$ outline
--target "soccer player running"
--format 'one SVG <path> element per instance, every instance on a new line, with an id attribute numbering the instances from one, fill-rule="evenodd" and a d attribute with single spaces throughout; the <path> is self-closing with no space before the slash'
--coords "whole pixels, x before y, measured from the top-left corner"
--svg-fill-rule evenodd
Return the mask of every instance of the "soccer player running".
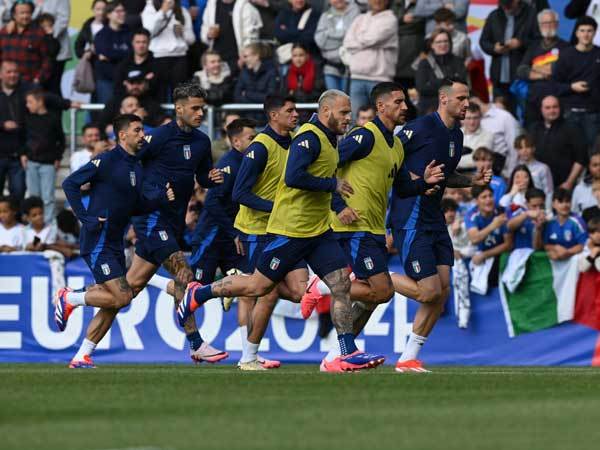
<path id="1" fill-rule="evenodd" d="M 155 129 L 151 136 L 146 137 L 147 143 L 140 153 L 145 179 L 144 188 L 153 191 L 158 186 L 165 186 L 169 181 L 177 199 L 167 206 L 156 210 L 149 214 L 134 218 L 133 222 L 137 239 L 135 253 L 131 266 L 127 272 L 126 279 L 135 296 L 145 287 L 161 265 L 175 277 L 174 291 L 170 292 L 175 298 L 176 304 L 181 301 L 187 284 L 193 279 L 193 274 L 178 243 L 184 233 L 187 205 L 193 192 L 195 179 L 203 187 L 211 187 L 224 181 L 221 171 L 212 168 L 211 146 L 208 136 L 198 130 L 203 118 L 203 111 L 206 101 L 206 92 L 195 83 L 189 82 L 178 85 L 173 92 L 176 120 Z M 93 318 L 88 328 L 86 336 L 76 358 L 91 354 L 97 344 L 110 328 L 119 309 L 102 308 Z M 193 317 L 190 317 L 184 327 L 190 347 L 190 356 L 195 361 L 214 360 L 221 352 L 202 340 Z M 168 280 L 160 288 L 167 291 Z M 69 302 L 71 294 L 67 294 L 65 301 Z"/>
<path id="2" fill-rule="evenodd" d="M 352 185 L 354 193 L 346 202 L 340 195 L 333 194 L 332 228 L 345 252 L 349 264 L 356 278 L 351 284 L 350 297 L 353 302 L 353 332 L 355 336 L 361 332 L 377 305 L 389 301 L 395 293 L 387 264 L 388 257 L 385 241 L 385 219 L 390 191 L 393 187 L 398 196 L 413 196 L 428 191 L 437 192 L 433 186 L 443 180 L 442 166 L 433 161 L 425 168 L 424 177 L 413 181 L 403 164 L 404 154 L 399 138 L 393 135 L 395 127 L 405 123 L 407 108 L 402 87 L 396 83 L 384 82 L 376 85 L 371 92 L 371 101 L 378 113 L 375 119 L 352 131 L 339 145 L 340 160 L 338 174 Z M 321 295 L 308 293 L 302 299 L 302 313 L 305 318 L 309 317 Z M 321 363 L 321 371 L 337 371 L 338 367 L 333 363 L 339 353 L 335 346 Z M 312 282 L 313 291 L 317 282 L 315 278 Z"/>
<path id="3" fill-rule="evenodd" d="M 351 107 L 348 95 L 338 90 L 328 90 L 320 96 L 317 117 L 301 126 L 291 145 L 283 176 L 280 178 L 272 212 L 268 219 L 267 232 L 274 235 L 259 258 L 255 272 L 250 276 L 230 276 L 210 285 L 201 287 L 196 283 L 190 284 L 178 309 L 180 325 L 200 306 L 209 299 L 218 296 L 243 296 L 260 297 L 270 292 L 303 258 L 324 281 L 332 292 L 332 320 L 337 330 L 341 356 L 335 359 L 341 370 L 359 370 L 374 367 L 385 361 L 381 355 L 370 355 L 358 350 L 355 344 L 352 323 L 352 308 L 350 298 L 350 280 L 345 256 L 330 228 L 330 216 L 331 194 L 337 192 L 345 196 L 353 195 L 353 189 L 346 180 L 335 177 L 339 156 L 337 150 L 337 136 L 344 133 L 351 120 Z"/>
<path id="4" fill-rule="evenodd" d="M 164 185 L 166 189 L 156 188 L 153 197 L 142 191 L 142 168 L 136 155 L 145 143 L 142 121 L 137 115 L 128 114 L 116 117 L 113 125 L 118 144 L 112 151 L 101 154 L 65 179 L 63 188 L 71 207 L 82 224 L 80 239 L 81 254 L 93 274 L 96 284 L 85 290 L 75 291 L 68 287 L 59 289 L 54 300 L 55 310 L 55 320 L 59 330 L 63 331 L 74 308 L 83 305 L 116 310 L 130 303 L 135 293 L 125 276 L 126 272 L 123 237 L 132 215 L 153 210 L 162 204 L 175 201 L 174 193 L 168 182 Z M 71 368 L 95 368 L 89 354 L 75 357 L 70 364 Z M 87 183 L 91 184 L 88 207 L 84 206 L 80 188 Z"/>
<path id="5" fill-rule="evenodd" d="M 267 233 L 267 226 L 274 202 L 279 181 L 283 173 L 292 139 L 292 131 L 296 128 L 299 116 L 293 98 L 274 95 L 265 97 L 264 110 L 268 118 L 268 124 L 257 136 L 247 150 L 234 186 L 233 198 L 240 203 L 240 210 L 235 219 L 235 223 L 248 265 L 248 273 L 254 272 L 259 258 L 271 238 Z M 242 338 L 242 356 L 238 365 L 241 370 L 260 370 L 279 367 L 278 362 L 266 360 L 258 355 L 258 348 L 266 330 L 270 318 L 279 297 L 298 302 L 305 292 L 308 276 L 308 270 L 304 261 L 299 261 L 285 276 L 275 289 L 259 299 L 241 299 L 238 308 L 238 317 Z"/>
<path id="6" fill-rule="evenodd" d="M 395 291 L 420 302 L 405 350 L 396 364 L 396 372 L 427 372 L 421 361 L 416 358 L 442 312 L 450 291 L 450 269 L 453 264 L 453 249 L 440 205 L 445 187 L 466 187 L 489 184 L 492 174 L 491 170 L 480 171 L 471 176 L 457 174 L 455 170 L 462 155 L 463 137 L 459 122 L 464 119 L 469 102 L 469 93 L 467 85 L 461 81 L 444 79 L 439 90 L 439 105 L 437 111 L 408 123 L 399 134 L 404 147 L 406 168 L 411 172 L 422 177 L 426 167 L 432 160 L 442 164 L 446 182 L 440 183 L 441 189 L 433 195 L 402 198 L 393 192 L 388 222 L 388 226 L 392 229 L 394 244 L 399 253 L 405 275 L 393 274 L 392 279 Z"/>

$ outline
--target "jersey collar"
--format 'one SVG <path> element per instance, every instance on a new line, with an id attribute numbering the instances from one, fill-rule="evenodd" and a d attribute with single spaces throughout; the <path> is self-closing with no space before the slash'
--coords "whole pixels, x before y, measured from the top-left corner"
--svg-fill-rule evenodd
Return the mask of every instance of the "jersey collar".
<path id="1" fill-rule="evenodd" d="M 337 136 L 327 127 L 320 121 L 316 115 L 311 119 L 311 121 L 310 122 L 322 131 L 327 137 L 330 142 L 335 149 L 337 145 Z"/>
<path id="2" fill-rule="evenodd" d="M 112 151 L 117 151 L 124 159 L 132 161 L 137 161 L 137 156 L 129 154 L 123 147 L 118 144 L 117 144 L 114 150 Z"/>
<path id="3" fill-rule="evenodd" d="M 375 117 L 372 122 L 376 125 L 383 135 L 388 145 L 388 146 L 393 147 L 394 143 L 394 136 L 393 131 L 391 132 L 388 130 L 378 116 Z"/>
<path id="4" fill-rule="evenodd" d="M 290 133 L 286 136 L 278 134 L 269 124 L 261 131 L 276 141 L 278 145 L 285 149 L 289 149 L 292 139 Z"/>
<path id="5" fill-rule="evenodd" d="M 452 128 L 448 128 L 443 121 L 437 111 L 436 111 L 432 113 L 435 118 L 441 126 L 442 127 L 449 132 L 456 130 L 457 128 L 460 129 L 460 125 L 458 121 L 456 121 L 454 127 Z"/>

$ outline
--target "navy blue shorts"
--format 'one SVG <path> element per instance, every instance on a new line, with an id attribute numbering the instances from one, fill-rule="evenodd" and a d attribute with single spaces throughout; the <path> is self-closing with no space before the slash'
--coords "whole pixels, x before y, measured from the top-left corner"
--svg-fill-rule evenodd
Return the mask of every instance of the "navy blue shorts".
<path id="1" fill-rule="evenodd" d="M 252 273 L 256 268 L 259 257 L 263 254 L 265 248 L 273 236 L 267 235 L 250 235 L 238 231 L 239 238 L 244 248 L 245 254 L 247 273 Z"/>
<path id="2" fill-rule="evenodd" d="M 429 230 L 393 230 L 394 246 L 398 250 L 406 275 L 417 281 L 437 274 L 437 266 L 445 265 L 451 267 L 454 263 L 454 254 L 451 239 L 446 229 L 433 231 Z"/>
<path id="3" fill-rule="evenodd" d="M 110 280 L 126 276 L 126 263 L 123 249 L 119 251 L 105 248 L 98 252 L 94 252 L 82 256 L 90 269 L 96 283 L 98 284 L 102 284 Z"/>
<path id="4" fill-rule="evenodd" d="M 346 255 L 348 262 L 357 278 L 362 279 L 366 279 L 377 274 L 388 271 L 388 258 L 384 235 L 377 235 L 367 232 L 344 232 L 335 234 Z"/>
<path id="5" fill-rule="evenodd" d="M 277 235 L 271 235 L 271 239 L 264 249 L 257 262 L 256 269 L 275 283 L 282 281 L 288 273 L 300 267 L 299 264 L 307 263 L 319 277 L 323 278 L 330 273 L 348 266 L 348 262 L 333 232 L 330 230 L 318 236 L 309 238 L 296 238 Z"/>
<path id="6" fill-rule="evenodd" d="M 191 256 L 189 262 L 196 280 L 204 284 L 208 284 L 214 281 L 217 269 L 220 268 L 223 274 L 234 268 L 246 273 L 247 269 L 246 258 L 238 254 L 233 239 L 224 236 L 220 236 L 218 232 L 218 226 L 215 226 L 206 232 L 201 238 L 199 245 L 193 247 Z"/>
<path id="7" fill-rule="evenodd" d="M 145 216 L 136 217 L 133 221 L 135 233 L 137 238 L 135 252 L 138 256 L 156 266 L 160 266 L 173 254 L 181 250 L 178 241 L 178 236 L 172 226 L 161 216 L 159 212 L 155 212 Z"/>

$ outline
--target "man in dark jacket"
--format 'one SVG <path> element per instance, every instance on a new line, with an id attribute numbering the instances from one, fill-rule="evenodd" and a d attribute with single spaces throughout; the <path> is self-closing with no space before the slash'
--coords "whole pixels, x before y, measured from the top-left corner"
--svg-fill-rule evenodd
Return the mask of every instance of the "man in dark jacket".
<path id="1" fill-rule="evenodd" d="M 587 153 L 584 139 L 579 129 L 566 122 L 562 117 L 559 101 L 556 96 L 546 96 L 541 103 L 541 113 L 543 120 L 536 123 L 530 128 L 530 133 L 534 138 L 537 159 L 550 167 L 555 187 L 572 190 L 587 163 Z"/>
<path id="2" fill-rule="evenodd" d="M 289 0 L 290 6 L 281 9 L 275 20 L 274 34 L 278 41 L 283 44 L 299 42 L 305 45 L 312 55 L 318 57 L 319 52 L 314 40 L 314 36 L 320 14 L 313 8 L 308 5 L 306 0 Z M 311 9 L 303 28 L 299 30 L 299 24 L 303 14 L 309 9 Z"/>
<path id="3" fill-rule="evenodd" d="M 148 94 L 155 94 L 157 90 L 157 85 L 159 82 L 156 70 L 153 54 L 149 50 L 150 38 L 151 40 L 150 32 L 145 29 L 141 28 L 132 33 L 132 46 L 133 52 L 119 63 L 115 71 L 115 93 L 121 95 L 125 93 L 125 87 L 124 82 L 128 79 L 128 74 L 135 71 L 139 71 L 148 82 Z"/>
<path id="4" fill-rule="evenodd" d="M 539 38 L 536 16 L 534 9 L 526 3 L 520 0 L 500 0 L 498 8 L 491 12 L 487 18 L 480 37 L 480 45 L 483 51 L 492 57 L 490 74 L 493 85 L 493 91 L 494 97 L 502 96 L 512 103 L 512 96 L 509 90 L 511 82 L 516 79 L 517 68 L 522 59 L 527 48 L 531 43 Z"/>

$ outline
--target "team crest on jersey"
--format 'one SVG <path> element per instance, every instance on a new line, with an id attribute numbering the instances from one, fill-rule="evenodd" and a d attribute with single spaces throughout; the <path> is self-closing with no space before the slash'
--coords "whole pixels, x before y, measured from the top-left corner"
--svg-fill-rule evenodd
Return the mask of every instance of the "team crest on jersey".
<path id="1" fill-rule="evenodd" d="M 454 157 L 455 153 L 455 145 L 454 141 L 450 141 L 449 148 L 449 155 L 451 158 Z"/>
<path id="2" fill-rule="evenodd" d="M 412 266 L 415 273 L 420 273 L 421 269 L 421 267 L 419 261 L 415 260 L 416 261 L 412 261 Z"/>
<path id="3" fill-rule="evenodd" d="M 136 176 L 135 171 L 130 171 L 129 176 L 130 174 L 130 182 L 131 186 L 136 186 Z"/>
<path id="4" fill-rule="evenodd" d="M 566 241 L 571 241 L 572 237 L 572 232 L 569 230 L 565 230 L 564 235 Z"/>
<path id="5" fill-rule="evenodd" d="M 363 259 L 364 264 L 368 271 L 373 270 L 374 266 L 374 265 L 373 261 L 371 257 L 367 257 Z"/>
<path id="6" fill-rule="evenodd" d="M 280 264 L 280 260 L 278 258 L 274 257 L 271 261 L 269 266 L 271 270 L 275 271 L 276 270 L 277 270 Z"/>
<path id="7" fill-rule="evenodd" d="M 110 268 L 108 264 L 102 264 L 101 267 L 101 269 L 104 275 L 108 276 L 111 272 Z"/>
<path id="8" fill-rule="evenodd" d="M 195 277 L 198 281 L 202 279 L 203 271 L 202 269 L 196 269 Z"/>
<path id="9" fill-rule="evenodd" d="M 191 146 L 189 145 L 184 145 L 183 148 L 183 154 L 185 159 L 187 160 L 191 159 Z"/>
<path id="10" fill-rule="evenodd" d="M 167 241 L 168 239 L 168 235 L 166 231 L 164 230 L 160 230 L 158 233 L 161 240 L 163 241 Z"/>

